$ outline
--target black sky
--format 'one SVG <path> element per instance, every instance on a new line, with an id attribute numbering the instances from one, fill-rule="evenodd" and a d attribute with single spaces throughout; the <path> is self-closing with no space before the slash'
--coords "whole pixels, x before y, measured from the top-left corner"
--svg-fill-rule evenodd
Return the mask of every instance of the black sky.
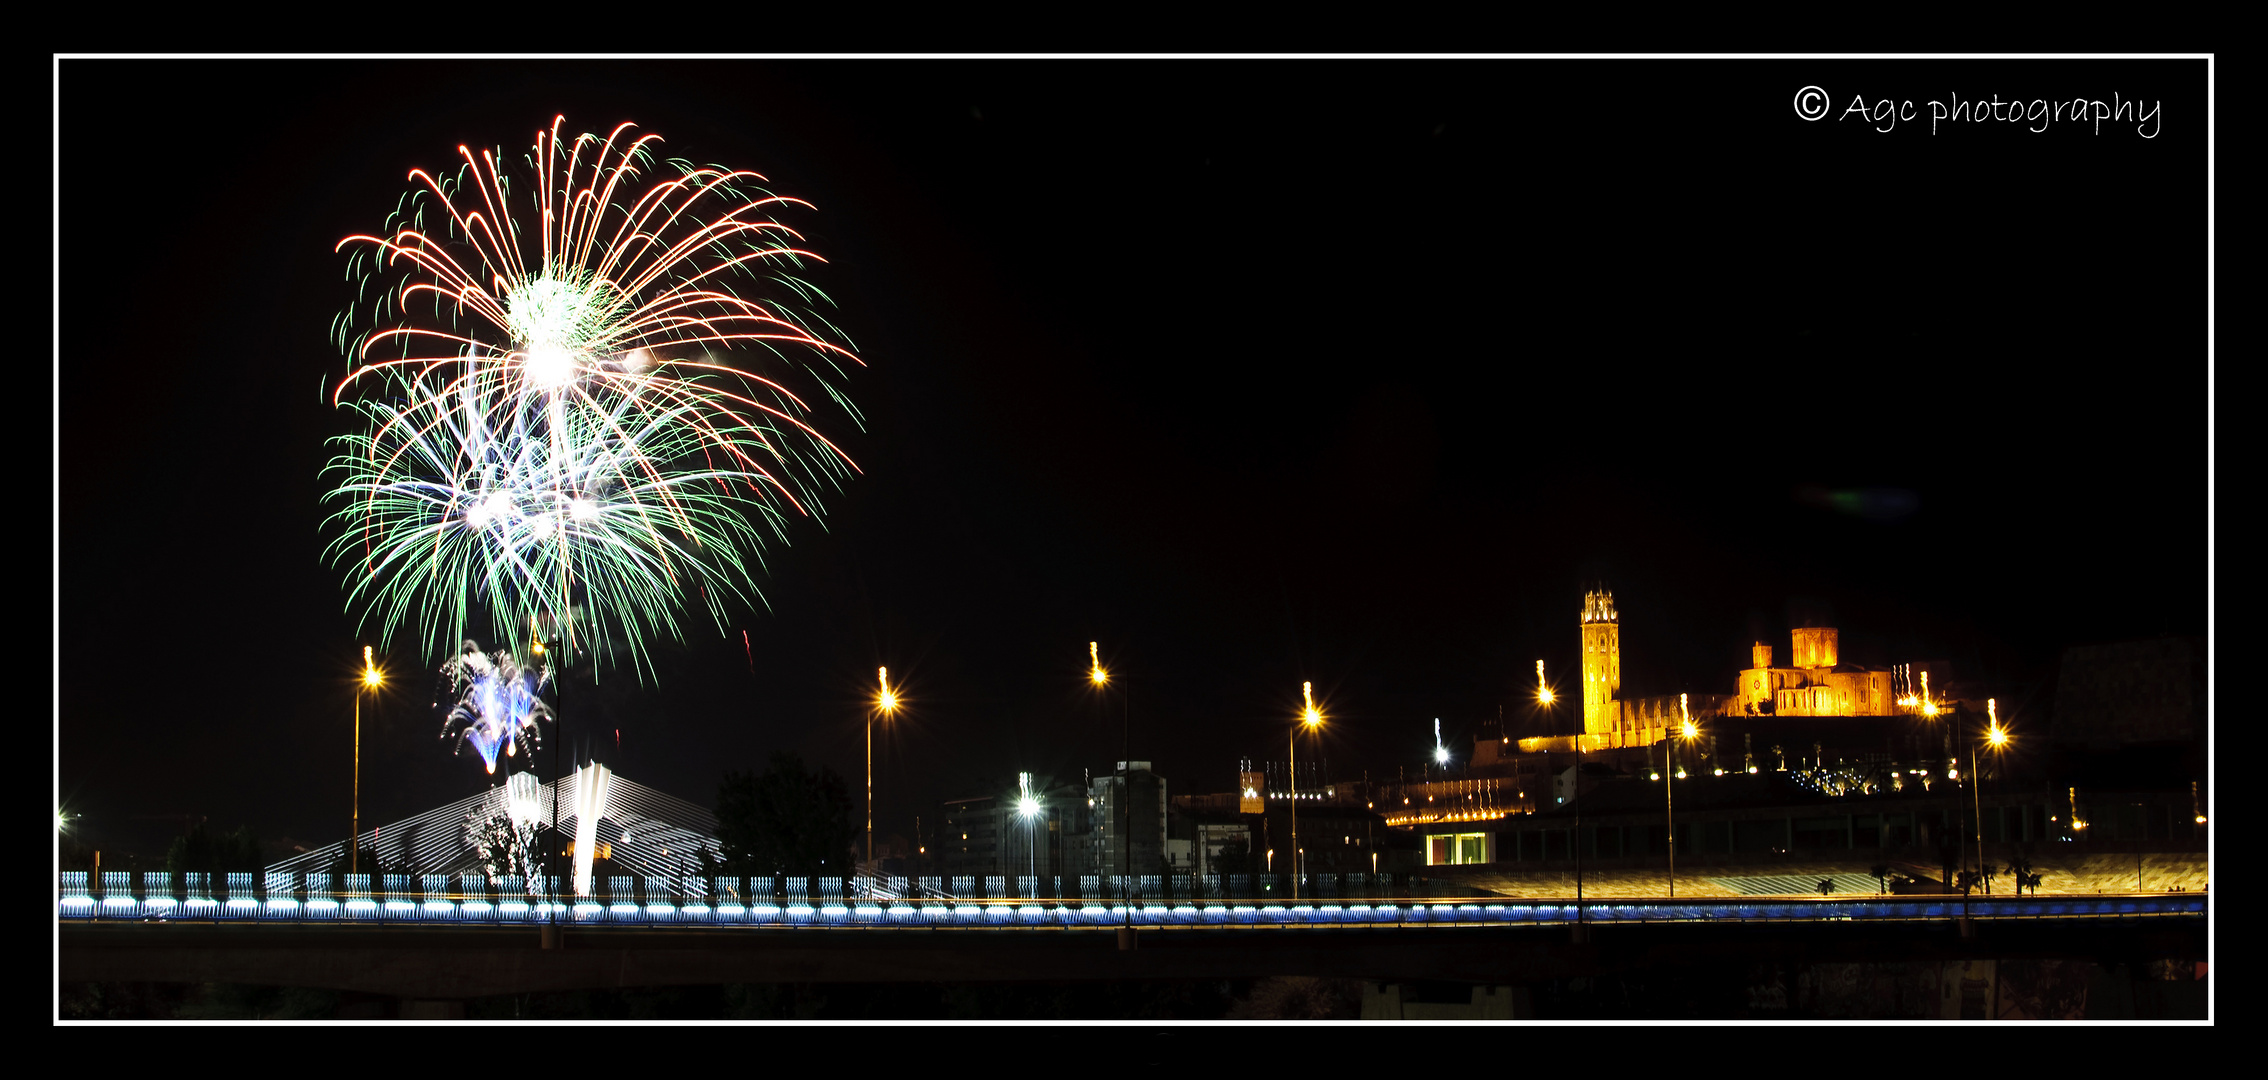
<path id="1" fill-rule="evenodd" d="M 1569 687 L 1582 589 L 1603 580 L 1618 596 L 1630 693 L 1728 692 L 1754 637 L 1785 645 L 1790 621 L 1824 608 L 1859 663 L 1931 659 L 2005 697 L 2036 685 L 2066 644 L 2207 630 L 2206 66 L 2200 61 L 83 61 L 60 65 L 56 701 L 58 791 L 100 843 L 153 850 L 190 815 L 310 842 L 343 834 L 357 624 L 321 551 L 323 440 L 347 429 L 324 391 L 346 369 L 327 332 L 351 293 L 337 239 L 381 226 L 413 167 L 446 168 L 460 142 L 518 153 L 560 112 L 573 132 L 635 120 L 685 157 L 756 169 L 819 210 L 796 221 L 829 264 L 814 274 L 867 365 L 849 387 L 870 423 L 842 440 L 865 474 L 769 558 L 768 610 L 657 647 L 658 686 L 617 671 L 565 683 L 566 740 L 642 783 L 707 802 L 720 775 L 784 748 L 859 776 L 864 700 L 885 663 L 913 706 L 878 746 L 879 831 L 904 833 L 939 800 L 1011 787 L 1020 768 L 1067 779 L 1118 758 L 1120 700 L 1103 723 L 1082 678 L 1089 639 L 1132 686 L 1133 747 L 1181 792 L 1228 789 L 1238 756 L 1277 757 L 1304 679 L 1328 702 L 1333 771 L 1389 773 L 1497 711 L 1524 725 L 1535 660 Z M 479 789 L 487 778 L 439 741 L 437 661 L 399 639 L 386 654 L 394 689 L 364 715 L 364 819 L 390 821 Z M 1996 122 L 1929 129 L 1929 100 L 2112 98 L 2160 104 L 2160 130 Z M 1913 100 L 1918 117 L 1885 134 L 1840 113 L 1858 96 Z M 1790 104 L 1806 84 L 1831 92 L 1830 118 L 1806 123 Z M 1853 513 L 1822 492 L 1883 492 Z"/>

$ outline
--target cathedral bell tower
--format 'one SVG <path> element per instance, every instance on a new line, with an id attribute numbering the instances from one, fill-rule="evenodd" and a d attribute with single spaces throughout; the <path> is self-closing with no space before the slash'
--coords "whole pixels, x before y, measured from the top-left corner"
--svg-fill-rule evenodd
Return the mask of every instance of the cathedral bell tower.
<path id="1" fill-rule="evenodd" d="M 1583 698 L 1584 734 L 1595 735 L 1607 733 L 1615 727 L 1616 700 L 1619 695 L 1619 630 L 1611 592 L 1603 589 L 1586 593 L 1580 623 L 1583 648 L 1582 664 L 1584 677 Z"/>

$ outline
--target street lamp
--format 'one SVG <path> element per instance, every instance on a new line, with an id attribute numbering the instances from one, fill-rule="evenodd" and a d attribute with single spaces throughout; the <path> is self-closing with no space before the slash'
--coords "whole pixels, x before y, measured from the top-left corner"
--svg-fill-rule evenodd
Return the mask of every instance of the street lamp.
<path id="1" fill-rule="evenodd" d="M 1675 849 L 1673 780 L 1684 776 L 1682 765 L 1675 761 L 1675 746 L 1665 739 L 1664 743 L 1665 825 L 1667 844 L 1670 898 L 1674 899 L 1675 877 L 1674 861 Z M 1685 699 L 1681 694 L 1681 709 L 1682 721 L 1678 737 L 1688 744 L 1699 734 L 1690 716 Z"/>
<path id="2" fill-rule="evenodd" d="M 880 714 L 886 716 L 894 712 L 898 699 L 887 683 L 887 667 L 879 667 L 878 672 L 878 692 L 875 709 L 869 711 L 866 727 L 866 793 L 867 811 L 866 834 L 866 857 L 869 877 L 874 873 L 873 838 L 873 776 L 872 735 L 875 715 Z"/>
<path id="3" fill-rule="evenodd" d="M 1129 950 L 1134 947 L 1133 929 L 1131 925 L 1131 909 L 1134 891 L 1131 870 L 1131 814 L 1130 690 L 1122 688 L 1122 743 L 1119 844 L 1122 850 L 1122 875 L 1125 907 L 1123 923 L 1120 934 L 1120 948 Z M 1090 681 L 1099 694 L 1110 680 L 1110 673 L 1099 664 L 1099 642 L 1090 641 Z M 1098 712 L 1103 700 L 1098 696 Z"/>
<path id="4" fill-rule="evenodd" d="M 1034 892 L 1033 899 L 1037 899 L 1036 846 L 1035 819 L 1040 810 L 1040 802 L 1032 795 L 1031 784 L 1032 773 L 1019 772 L 1020 796 L 1017 805 L 1018 816 L 1023 820 L 1027 833 L 1028 872 L 1033 884 Z"/>
<path id="5" fill-rule="evenodd" d="M 2143 891 L 2143 842 L 2147 840 L 2148 824 L 2148 803 L 2135 803 L 2134 805 L 2138 811 L 2137 821 L 2141 835 L 2137 840 L 2135 848 L 2136 857 L 2137 893 Z"/>
<path id="6" fill-rule="evenodd" d="M 1292 898 L 1295 903 L 1299 897 L 1300 873 L 1300 848 L 1297 831 L 1296 738 L 1302 725 L 1310 729 L 1320 728 L 1323 718 L 1312 702 L 1312 682 L 1303 682 L 1303 696 L 1305 707 L 1300 720 L 1293 725 L 1288 736 L 1290 759 L 1290 787 L 1292 850 L 1291 854 L 1292 886 Z"/>
<path id="7" fill-rule="evenodd" d="M 383 683 L 383 674 L 373 663 L 371 647 L 365 645 L 363 649 L 365 667 L 355 695 L 353 747 L 352 814 L 349 845 L 350 859 L 349 874 L 358 873 L 359 825 L 359 719 L 361 702 L 365 692 L 377 690 Z"/>
<path id="8" fill-rule="evenodd" d="M 1985 861 L 1981 814 L 1981 774 L 1977 766 L 1976 746 L 1972 743 L 1970 782 L 1979 861 L 1978 876 L 1987 894 L 1990 895 L 1989 876 L 1985 872 Z M 2008 737 L 1997 721 L 1996 699 L 1988 699 L 1989 727 L 1984 740 L 1995 753 L 2002 749 L 2008 741 Z"/>

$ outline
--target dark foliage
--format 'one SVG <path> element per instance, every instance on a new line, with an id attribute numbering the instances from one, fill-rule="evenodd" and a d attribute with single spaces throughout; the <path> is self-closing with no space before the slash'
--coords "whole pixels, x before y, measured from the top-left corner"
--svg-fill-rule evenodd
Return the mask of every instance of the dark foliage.
<path id="1" fill-rule="evenodd" d="M 813 773 L 793 754 L 776 753 L 764 774 L 728 773 L 720 785 L 716 807 L 723 871 L 729 874 L 810 876 L 847 873 L 859 826 L 845 780 L 828 767 Z"/>
<path id="2" fill-rule="evenodd" d="M 390 861 L 384 860 L 373 846 L 363 845 L 350 861 L 349 852 L 341 850 L 337 856 L 325 869 L 334 876 L 334 881 L 340 881 L 350 872 L 378 877 L 388 874 L 405 874 L 409 872 L 408 866 L 398 860 Z"/>
<path id="3" fill-rule="evenodd" d="M 165 866 L 168 873 L 201 872 L 218 876 L 231 872 L 258 872 L 265 866 L 258 842 L 248 825 L 229 833 L 213 833 L 200 822 L 187 833 L 175 839 L 166 856 Z"/>
<path id="4" fill-rule="evenodd" d="M 1260 980 L 1253 985 L 1249 996 L 1236 1001 L 1226 1014 L 1228 1020 L 1352 1020 L 1361 1018 L 1362 982 L 1356 979 L 1301 976 L 1286 976 Z"/>
<path id="5" fill-rule="evenodd" d="M 1210 867 L 1220 876 L 1254 873 L 1248 840 L 1234 839 L 1223 843 L 1221 851 L 1210 860 Z"/>
<path id="6" fill-rule="evenodd" d="M 2007 865 L 2007 872 L 2015 880 L 2018 894 L 2027 886 L 2033 888 L 2035 895 L 2039 879 L 2034 872 L 2034 867 L 2028 847 L 2020 844 L 2014 846 Z"/>
<path id="7" fill-rule="evenodd" d="M 337 1012 L 340 995 L 330 991 L 293 987 L 274 987 L 219 983 L 148 983 L 100 982 L 61 984 L 58 1002 L 58 1018 L 68 1020 L 310 1020 L 331 1019 Z"/>

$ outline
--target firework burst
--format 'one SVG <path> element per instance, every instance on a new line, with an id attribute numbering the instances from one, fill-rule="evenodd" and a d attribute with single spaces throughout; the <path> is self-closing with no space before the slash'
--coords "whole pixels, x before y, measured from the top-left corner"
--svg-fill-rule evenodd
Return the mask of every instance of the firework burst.
<path id="1" fill-rule="evenodd" d="M 483 760 L 488 773 L 495 774 L 498 756 L 513 757 L 524 744 L 531 755 L 540 744 L 539 720 L 556 720 L 552 710 L 541 698 L 542 686 L 551 679 L 548 668 L 524 669 L 507 650 L 485 655 L 476 642 L 466 641 L 460 653 L 441 669 L 454 689 L 462 688 L 462 696 L 445 721 L 441 738 L 458 740 L 457 753 L 471 745 Z"/>
<path id="2" fill-rule="evenodd" d="M 653 158 L 658 137 L 621 125 L 608 135 L 560 136 L 562 117 L 536 136 L 524 185 L 497 167 L 496 154 L 459 147 L 462 164 L 451 176 L 412 171 L 413 188 L 384 233 L 341 240 L 363 295 L 335 327 L 353 365 L 332 400 L 365 420 L 364 430 L 335 440 L 328 557 L 348 573 L 349 604 L 389 635 L 415 624 L 428 649 L 482 630 L 502 636 L 507 653 L 547 639 L 576 649 L 644 658 L 643 640 L 677 635 L 691 595 L 721 624 L 726 602 L 760 600 L 755 584 L 766 542 L 786 542 L 789 518 L 821 513 L 820 498 L 857 468 L 812 422 L 815 402 L 862 422 L 838 385 L 857 358 L 815 310 L 828 299 L 796 274 L 816 257 L 776 214 L 810 204 L 765 192 L 761 175 Z"/>

